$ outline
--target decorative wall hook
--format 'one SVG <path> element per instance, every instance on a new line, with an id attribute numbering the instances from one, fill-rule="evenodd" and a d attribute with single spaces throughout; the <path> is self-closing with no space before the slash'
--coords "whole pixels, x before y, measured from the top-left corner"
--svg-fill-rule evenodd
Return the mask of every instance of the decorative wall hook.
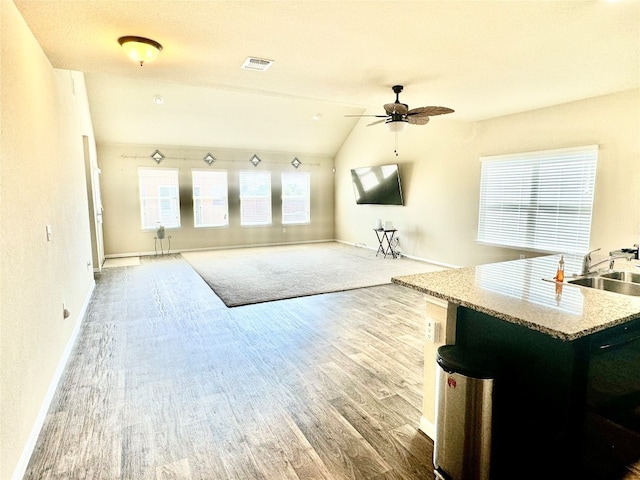
<path id="1" fill-rule="evenodd" d="M 152 159 L 156 161 L 157 164 L 159 164 L 163 161 L 165 157 L 160 151 L 156 149 L 154 153 L 151 156 Z"/>
<path id="2" fill-rule="evenodd" d="M 216 159 L 212 155 L 211 153 L 207 153 L 203 159 L 203 161 L 209 165 L 210 166 L 214 163 Z"/>

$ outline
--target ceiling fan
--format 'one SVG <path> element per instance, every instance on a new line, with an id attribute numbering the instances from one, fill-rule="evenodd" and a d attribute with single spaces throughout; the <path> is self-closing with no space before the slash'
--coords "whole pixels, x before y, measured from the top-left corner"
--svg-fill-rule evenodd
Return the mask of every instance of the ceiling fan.
<path id="1" fill-rule="evenodd" d="M 403 90 L 403 85 L 396 85 L 391 88 L 396 95 L 396 99 L 394 103 L 389 103 L 384 105 L 386 115 L 345 115 L 348 117 L 376 117 L 381 119 L 368 124 L 367 126 L 378 124 L 384 122 L 392 133 L 403 131 L 407 124 L 424 125 L 428 123 L 431 116 L 446 114 L 454 112 L 454 110 L 446 107 L 434 106 L 419 107 L 409 110 L 408 105 L 399 102 L 399 95 Z"/>

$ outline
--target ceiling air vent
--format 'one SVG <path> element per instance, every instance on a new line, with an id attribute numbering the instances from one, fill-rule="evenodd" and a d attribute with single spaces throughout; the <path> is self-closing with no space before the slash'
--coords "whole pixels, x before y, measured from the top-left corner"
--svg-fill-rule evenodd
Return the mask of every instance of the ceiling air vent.
<path id="1" fill-rule="evenodd" d="M 242 65 L 241 68 L 249 70 L 266 71 L 272 64 L 274 60 L 270 60 L 252 57 L 247 57 L 247 58 Z"/>

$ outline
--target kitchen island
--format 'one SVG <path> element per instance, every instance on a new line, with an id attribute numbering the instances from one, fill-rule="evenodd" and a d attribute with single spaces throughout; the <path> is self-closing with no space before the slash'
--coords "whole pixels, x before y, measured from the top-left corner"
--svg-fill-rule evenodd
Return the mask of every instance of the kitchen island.
<path id="1" fill-rule="evenodd" d="M 441 322 L 441 341 L 491 356 L 500 367 L 494 397 L 495 426 L 492 478 L 622 478 L 629 466 L 640 460 L 640 429 L 634 431 L 634 411 L 640 416 L 640 404 L 628 403 L 640 396 L 640 353 L 637 346 L 611 356 L 606 346 L 624 342 L 640 331 L 640 298 L 568 284 L 571 274 L 580 270 L 582 257 L 565 256 L 566 280 L 562 283 L 552 282 L 560 256 L 543 257 L 392 278 L 393 282 L 428 294 L 428 313 Z M 425 395 L 423 417 L 426 433 L 433 436 L 435 393 L 435 350 L 439 344 L 426 344 L 425 349 Z M 635 263 L 617 259 L 615 269 L 636 269 Z M 430 313 L 439 302 L 443 312 L 438 318 Z M 618 364 L 627 368 L 619 372 Z"/>

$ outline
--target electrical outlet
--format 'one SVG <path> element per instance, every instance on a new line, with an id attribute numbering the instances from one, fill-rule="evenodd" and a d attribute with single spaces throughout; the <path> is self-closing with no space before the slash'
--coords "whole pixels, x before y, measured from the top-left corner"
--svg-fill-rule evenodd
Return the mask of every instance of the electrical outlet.
<path id="1" fill-rule="evenodd" d="M 440 323 L 437 321 L 427 317 L 425 324 L 425 336 L 426 340 L 430 342 L 435 343 L 439 342 L 440 338 Z"/>

